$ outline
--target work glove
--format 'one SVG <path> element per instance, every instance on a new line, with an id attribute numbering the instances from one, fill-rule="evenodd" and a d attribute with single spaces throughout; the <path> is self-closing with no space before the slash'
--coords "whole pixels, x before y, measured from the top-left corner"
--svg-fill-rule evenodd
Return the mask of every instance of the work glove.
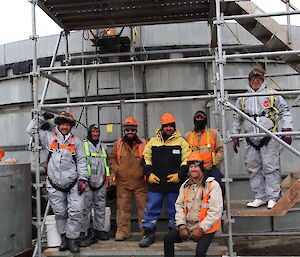
<path id="1" fill-rule="evenodd" d="M 148 179 L 148 182 L 151 184 L 160 184 L 160 179 L 153 173 L 151 173 Z"/>
<path id="2" fill-rule="evenodd" d="M 196 242 L 201 238 L 204 233 L 203 229 L 200 227 L 198 227 L 194 229 L 191 234 L 190 239 Z"/>
<path id="3" fill-rule="evenodd" d="M 178 173 L 174 173 L 167 176 L 167 182 L 170 183 L 174 183 L 176 184 L 180 182 L 179 174 Z"/>
<path id="4" fill-rule="evenodd" d="M 179 234 L 179 238 L 182 240 L 187 240 L 190 234 L 190 232 L 187 226 L 185 225 L 180 225 L 178 228 Z"/>
<path id="5" fill-rule="evenodd" d="M 234 148 L 235 153 L 238 153 L 237 147 L 239 147 L 239 139 L 237 138 L 233 138 L 232 140 L 233 146 L 233 150 Z"/>
<path id="6" fill-rule="evenodd" d="M 87 185 L 86 186 L 86 181 L 82 179 L 81 178 L 78 182 L 78 187 L 79 195 L 82 195 L 86 189 Z"/>
<path id="7" fill-rule="evenodd" d="M 287 135 L 283 135 L 282 137 L 281 135 L 281 139 L 286 142 L 286 143 L 290 145 L 292 142 L 292 137 Z M 287 132 L 291 131 L 291 129 L 282 129 L 282 132 Z"/>
<path id="8" fill-rule="evenodd" d="M 50 130 L 51 126 L 49 122 L 47 122 L 43 123 L 40 127 L 40 129 L 45 130 Z"/>
<path id="9" fill-rule="evenodd" d="M 54 118 L 54 115 L 51 113 L 47 112 L 43 112 L 42 115 L 44 118 L 46 120 Z"/>

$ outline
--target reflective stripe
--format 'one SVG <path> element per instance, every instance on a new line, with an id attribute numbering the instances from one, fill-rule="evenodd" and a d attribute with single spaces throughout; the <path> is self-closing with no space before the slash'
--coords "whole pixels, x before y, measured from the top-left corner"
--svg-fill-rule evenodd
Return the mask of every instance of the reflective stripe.
<path id="1" fill-rule="evenodd" d="M 106 177 L 108 177 L 110 176 L 110 172 L 109 168 L 107 164 L 107 159 L 106 161 L 107 155 L 105 149 L 101 144 L 101 147 L 102 153 L 90 153 L 88 143 L 88 142 L 86 139 L 82 142 L 84 142 L 84 147 L 86 156 L 89 157 L 102 158 L 104 166 L 106 173 Z M 88 176 L 91 176 L 91 167 L 90 162 L 88 158 L 85 159 L 87 159 L 88 171 Z"/>
<path id="2" fill-rule="evenodd" d="M 120 165 L 121 157 L 121 152 L 123 145 L 124 144 L 122 139 L 119 139 L 117 142 L 117 149 L 116 153 L 117 157 L 117 161 L 118 165 Z M 145 139 L 141 139 L 141 142 L 143 143 L 139 143 L 138 146 L 139 153 L 139 157 L 142 161 L 143 157 L 143 152 L 146 142 L 146 140 Z"/>
<path id="3" fill-rule="evenodd" d="M 59 144 L 57 138 L 58 137 L 56 133 L 53 134 L 53 139 L 51 144 L 49 146 L 49 150 L 53 152 L 54 149 L 69 149 L 70 153 L 73 155 L 75 155 L 75 137 L 73 136 L 70 137 L 70 140 L 73 142 L 68 145 Z"/>
<path id="4" fill-rule="evenodd" d="M 210 182 L 206 182 L 206 185 L 202 195 L 202 203 L 199 216 L 199 222 L 201 222 L 207 215 L 207 213 L 209 209 L 209 195 L 212 181 L 208 181 Z M 191 186 L 189 184 L 187 188 L 186 188 L 183 201 L 184 201 L 184 212 L 186 216 L 188 212 L 187 207 L 187 200 L 189 191 Z M 209 230 L 205 232 L 205 234 L 212 233 L 220 229 L 220 226 L 221 222 L 219 219 L 214 226 Z"/>
<path id="5" fill-rule="evenodd" d="M 216 163 L 216 162 L 215 142 L 212 136 L 212 129 L 206 129 L 201 135 L 201 137 L 199 141 L 198 141 L 196 133 L 193 131 L 191 131 L 189 132 L 187 141 L 189 145 L 191 150 L 193 151 L 210 152 L 213 165 L 217 164 Z"/>

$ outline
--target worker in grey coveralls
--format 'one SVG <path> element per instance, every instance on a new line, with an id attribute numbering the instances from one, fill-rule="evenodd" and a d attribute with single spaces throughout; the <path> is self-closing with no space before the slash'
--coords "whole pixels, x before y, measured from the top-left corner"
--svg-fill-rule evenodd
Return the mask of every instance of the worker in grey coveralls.
<path id="1" fill-rule="evenodd" d="M 272 138 L 267 136 L 263 137 L 254 137 L 246 138 L 247 144 L 244 159 L 246 168 L 250 176 L 250 184 L 255 196 L 255 200 L 246 204 L 249 207 L 258 207 L 268 202 L 267 208 L 271 209 L 275 205 L 280 195 L 280 162 L 279 158 L 280 154 L 280 144 Z M 291 131 L 293 128 L 291 114 L 285 101 L 281 95 L 274 95 L 272 96 L 258 96 L 238 98 L 235 106 L 241 110 L 267 129 L 273 132 L 278 131 L 279 121 L 283 131 Z M 256 68 L 250 72 L 248 78 L 249 82 L 248 89 L 250 93 L 259 92 L 272 92 L 273 89 L 268 89 L 264 78 L 265 72 L 261 68 Z M 243 123 L 246 131 L 249 133 L 261 133 L 260 129 L 248 121 L 243 119 L 240 115 L 234 114 L 232 133 L 240 133 L 241 127 Z M 290 145 L 292 141 L 291 136 L 283 136 L 280 138 Z M 238 138 L 233 138 L 233 147 L 236 153 L 239 143 Z"/>
<path id="2" fill-rule="evenodd" d="M 104 226 L 105 222 L 106 194 L 106 177 L 109 178 L 110 174 L 109 168 L 107 164 L 107 158 L 106 151 L 103 145 L 100 140 L 100 130 L 98 125 L 94 124 L 88 127 L 87 140 L 84 140 L 84 145 L 88 166 L 88 186 L 85 193 L 85 201 L 84 216 L 83 229 L 87 236 L 80 241 L 80 246 L 85 247 L 97 242 L 97 239 L 104 240 L 108 240 L 109 238 L 108 234 L 105 230 Z M 94 211 L 93 224 L 93 229 L 88 229 L 90 224 L 89 219 L 89 215 L 93 207 Z"/>
<path id="3" fill-rule="evenodd" d="M 67 111 L 61 113 L 55 118 L 54 123 L 58 126 L 52 131 L 48 131 L 41 129 L 38 130 L 40 142 L 49 152 L 48 165 L 48 174 L 46 186 L 51 207 L 55 215 L 57 231 L 62 236 L 62 243 L 59 248 L 60 252 L 68 249 L 72 252 L 79 252 L 79 247 L 75 244 L 80 235 L 83 219 L 83 211 L 84 203 L 83 192 L 85 191 L 87 178 L 87 164 L 83 144 L 80 139 L 74 136 L 71 132 L 72 127 L 76 124 L 71 112 Z M 34 120 L 32 120 L 27 127 L 27 132 L 34 135 Z M 45 121 L 44 117 L 40 116 L 39 121 L 41 126 Z"/>

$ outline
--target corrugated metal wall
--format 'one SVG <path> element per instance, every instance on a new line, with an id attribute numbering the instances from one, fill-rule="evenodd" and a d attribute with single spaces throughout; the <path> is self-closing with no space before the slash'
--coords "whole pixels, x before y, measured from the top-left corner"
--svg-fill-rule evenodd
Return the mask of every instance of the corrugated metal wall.
<path id="1" fill-rule="evenodd" d="M 131 98 L 140 93 L 147 94 L 153 94 L 157 96 L 171 95 L 177 92 L 184 94 L 191 92 L 205 93 L 213 89 L 212 80 L 212 63 L 188 63 L 180 64 L 137 66 L 133 70 L 129 67 L 98 70 L 86 70 L 84 81 L 83 71 L 70 71 L 71 97 L 85 97 L 85 89 L 88 97 L 95 96 L 100 100 L 104 97 L 111 99 L 118 99 L 120 94 L 127 95 Z M 155 129 L 159 126 L 160 116 L 167 111 L 174 114 L 177 120 L 176 124 L 183 134 L 192 129 L 193 125 L 192 117 L 197 110 L 206 108 L 210 115 L 210 123 L 213 127 L 218 125 L 215 120 L 214 113 L 214 102 L 199 101 L 172 102 L 122 105 L 121 111 L 117 106 L 88 107 L 86 112 L 82 107 L 71 108 L 77 120 L 81 116 L 81 122 L 86 125 L 94 123 L 116 123 L 127 116 L 134 116 L 139 120 L 139 136 L 154 136 Z M 8 76 L 0 79 L 0 131 L 3 136 L 0 139 L 0 146 L 11 146 L 26 145 L 30 139 L 25 130 L 27 125 L 31 118 L 30 105 L 32 98 L 31 84 L 27 76 L 20 76 L 12 75 L 12 69 L 7 69 Z M 205 47 L 209 44 L 210 32 L 207 24 L 200 23 L 146 26 L 138 28 L 138 41 L 134 47 L 152 49 L 174 47 L 201 46 Z M 243 147 L 241 146 L 238 154 L 234 154 L 229 146 L 229 159 L 230 175 L 236 179 L 232 186 L 232 199 L 246 198 L 252 198 L 248 182 L 244 180 L 239 181 L 240 178 L 247 178 L 243 163 Z M 30 39 L 6 45 L 0 46 L 0 66 L 30 60 L 32 56 Z M 250 60 L 231 60 L 225 67 L 225 76 L 247 75 L 255 64 Z M 80 53 L 94 50 L 89 40 L 83 40 L 81 32 L 71 33 L 69 46 L 71 53 Z M 51 36 L 38 39 L 38 57 L 48 57 L 52 55 L 57 36 Z M 260 43 L 247 32 L 236 24 L 230 24 L 231 28 L 245 44 L 254 46 L 262 47 Z M 286 174 L 294 168 L 299 161 L 295 156 L 286 150 L 282 150 L 282 173 Z M 273 79 L 284 89 L 299 89 L 299 76 L 292 77 L 281 77 Z M 280 62 L 276 63 L 272 60 L 265 59 L 265 64 L 269 73 L 294 72 L 290 67 Z M 107 132 L 105 125 L 101 126 L 101 134 L 103 141 L 112 142 L 121 136 L 120 124 L 114 124 L 112 132 Z M 5 158 L 17 158 L 20 163 L 28 163 L 30 158 L 30 152 L 22 150 L 17 151 L 8 151 Z M 50 83 L 47 99 L 61 99 L 65 94 L 63 87 Z M 227 90 L 246 90 L 247 80 L 225 80 L 225 86 Z M 271 231 L 273 228 L 268 218 L 255 218 L 258 222 L 253 226 L 253 230 Z M 233 46 L 237 44 L 236 38 L 230 33 L 228 29 L 224 27 L 224 44 Z M 297 118 L 299 110 L 293 107 L 292 112 L 294 119 L 295 130 L 299 130 L 300 122 Z M 275 229 L 292 226 L 280 218 L 276 219 Z M 83 139 L 86 134 L 85 127 L 79 126 L 74 133 Z M 243 221 L 241 226 L 238 221 L 234 226 L 235 231 L 243 231 L 243 226 L 250 227 Z M 39 78 L 39 95 L 41 96 L 45 79 Z M 228 126 L 232 123 L 232 111 L 228 111 Z M 64 81 L 65 73 L 57 73 L 54 75 Z M 58 54 L 63 55 L 65 49 L 63 41 Z M 294 140 L 293 147 L 300 148 L 299 140 Z M 293 28 L 294 35 L 300 32 L 299 28 Z M 171 54 L 170 58 L 181 56 L 179 54 Z M 129 35 L 129 29 L 125 29 L 124 35 Z M 287 98 L 288 103 L 292 102 L 293 98 Z M 271 87 L 276 88 L 269 80 Z"/>

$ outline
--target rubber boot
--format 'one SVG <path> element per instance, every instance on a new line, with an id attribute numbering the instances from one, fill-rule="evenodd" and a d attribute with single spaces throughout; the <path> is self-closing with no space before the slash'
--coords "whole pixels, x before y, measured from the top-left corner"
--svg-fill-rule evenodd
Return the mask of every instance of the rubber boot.
<path id="1" fill-rule="evenodd" d="M 67 241 L 66 234 L 61 234 L 61 237 L 62 241 L 60 246 L 59 247 L 59 251 L 66 251 L 68 248 L 68 243 Z"/>
<path id="2" fill-rule="evenodd" d="M 140 240 L 139 245 L 139 246 L 145 248 L 143 247 L 148 247 L 155 242 L 155 237 L 154 230 L 149 228 L 146 228 L 145 226 L 144 231 L 144 235 L 142 239 Z"/>
<path id="3" fill-rule="evenodd" d="M 93 230 L 95 231 L 95 235 L 98 239 L 103 240 L 109 240 L 109 236 L 107 232 L 105 231 Z"/>
<path id="4" fill-rule="evenodd" d="M 68 247 L 69 249 L 72 253 L 76 253 L 80 251 L 80 250 L 76 243 L 76 239 L 67 239 L 68 243 Z"/>
<path id="5" fill-rule="evenodd" d="M 97 239 L 95 235 L 94 236 L 94 231 L 91 229 L 88 230 L 88 235 L 85 237 L 81 238 L 78 244 L 79 247 L 87 247 L 91 245 L 92 244 L 97 243 L 98 240 Z"/>

